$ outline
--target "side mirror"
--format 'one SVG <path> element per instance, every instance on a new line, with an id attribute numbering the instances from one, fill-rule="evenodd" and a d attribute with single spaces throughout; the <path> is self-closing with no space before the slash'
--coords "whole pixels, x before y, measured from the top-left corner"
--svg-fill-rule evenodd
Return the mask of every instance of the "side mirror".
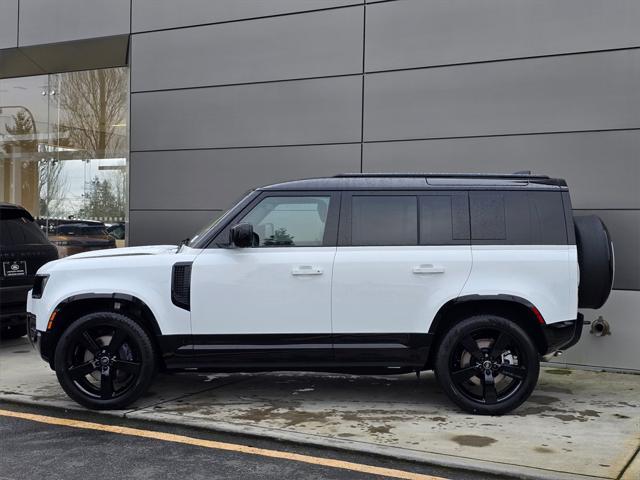
<path id="1" fill-rule="evenodd" d="M 230 229 L 230 244 L 231 244 L 239 248 L 245 248 L 252 247 L 253 245 L 254 234 L 252 225 L 248 223 L 241 223 L 234 226 Z"/>

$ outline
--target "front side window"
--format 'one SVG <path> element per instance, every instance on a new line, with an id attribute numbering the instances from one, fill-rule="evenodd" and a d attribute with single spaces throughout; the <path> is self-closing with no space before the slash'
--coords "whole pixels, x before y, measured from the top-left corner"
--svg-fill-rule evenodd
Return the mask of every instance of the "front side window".
<path id="1" fill-rule="evenodd" d="M 251 224 L 257 237 L 254 244 L 259 247 L 274 247 L 291 246 L 306 247 L 323 245 L 326 225 L 330 202 L 330 196 L 304 196 L 298 197 L 290 196 L 274 197 L 264 198 L 246 215 L 238 222 Z"/>

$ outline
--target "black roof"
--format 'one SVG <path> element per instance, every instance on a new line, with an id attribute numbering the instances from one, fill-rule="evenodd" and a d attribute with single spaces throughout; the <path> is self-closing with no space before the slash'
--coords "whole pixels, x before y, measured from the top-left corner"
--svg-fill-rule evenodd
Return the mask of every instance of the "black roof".
<path id="1" fill-rule="evenodd" d="M 441 189 L 506 189 L 567 190 L 567 183 L 562 179 L 551 178 L 543 175 L 534 175 L 527 173 L 505 174 L 486 174 L 472 173 L 468 174 L 452 173 L 349 173 L 331 177 L 304 179 L 285 182 L 261 187 L 259 190 L 354 190 L 418 190 Z"/>
<path id="2" fill-rule="evenodd" d="M 28 220 L 33 221 L 34 219 L 30 213 L 22 206 L 5 202 L 0 202 L 0 212 L 6 212 L 5 215 L 9 215 L 9 218 L 16 218 L 16 215 L 18 215 L 28 219 Z"/>

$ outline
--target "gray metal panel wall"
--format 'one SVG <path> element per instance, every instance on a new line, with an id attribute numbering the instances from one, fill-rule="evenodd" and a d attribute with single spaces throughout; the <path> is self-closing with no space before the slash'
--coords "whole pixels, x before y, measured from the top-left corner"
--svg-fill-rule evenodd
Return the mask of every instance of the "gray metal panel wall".
<path id="1" fill-rule="evenodd" d="M 297 81 L 142 93 L 132 94 L 131 107 L 131 150 L 158 150 L 325 143 L 355 142 L 360 140 L 361 79 L 358 75 Z"/>
<path id="2" fill-rule="evenodd" d="M 372 74 L 367 76 L 365 83 L 365 140 L 475 136 L 507 134 L 632 128 L 640 124 L 640 49 L 463 65 L 457 66 Z"/>
<path id="3" fill-rule="evenodd" d="M 11 48 L 17 47 L 18 7 L 18 0 L 0 0 L 0 49 Z"/>
<path id="4" fill-rule="evenodd" d="M 248 22 L 238 22 L 142 34 L 133 36 L 132 55 L 136 58 L 132 65 L 132 91 L 151 90 L 232 84 L 357 73 L 362 71 L 362 39 L 363 17 L 361 8 L 327 10 L 310 15 L 290 15 L 266 18 Z"/>
<path id="5" fill-rule="evenodd" d="M 367 36 L 366 71 L 385 70 L 554 54 L 639 46 L 640 3 L 636 0 L 616 0 L 615 5 L 605 0 L 406 0 L 372 5 L 367 10 Z"/>
<path id="6" fill-rule="evenodd" d="M 357 171 L 360 167 L 360 144 L 347 145 L 326 145 L 240 149 L 224 149 L 165 152 L 137 152 L 132 154 L 130 161 L 130 177 L 137 187 L 131 190 L 129 206 L 133 209 L 207 209 L 215 206 L 227 210 L 246 190 L 284 180 L 312 176 L 329 176 L 348 171 Z"/>
<path id="7" fill-rule="evenodd" d="M 143 245 L 158 244 L 176 244 L 185 238 L 192 236 L 221 215 L 222 210 L 131 210 L 129 218 L 129 233 L 130 243 Z"/>
<path id="8" fill-rule="evenodd" d="M 19 46 L 23 46 L 67 41 L 123 34 L 128 34 L 130 30 L 130 0 L 20 0 L 19 39 Z"/>
<path id="9" fill-rule="evenodd" d="M 638 290 L 640 286 L 640 210 L 621 210 L 600 209 L 596 210 L 575 210 L 575 215 L 588 215 L 592 214 L 600 216 L 609 230 L 614 245 L 616 265 L 614 284 L 614 288 L 624 290 Z"/>
<path id="10" fill-rule="evenodd" d="M 566 179 L 569 185 L 574 208 L 589 209 L 606 208 L 627 209 L 640 209 L 640 160 L 640 131 L 636 130 L 601 132 L 584 132 L 565 134 L 518 135 L 455 139 L 446 139 L 368 143 L 364 145 L 363 168 L 366 172 L 408 171 L 413 172 L 429 171 L 464 172 L 511 172 L 529 170 Z"/>
<path id="11" fill-rule="evenodd" d="M 232 0 L 185 0 L 178 2 L 174 0 L 133 0 L 132 7 L 132 27 L 134 32 L 163 29 L 195 25 L 269 16 L 356 4 L 362 4 L 363 0 Z"/>

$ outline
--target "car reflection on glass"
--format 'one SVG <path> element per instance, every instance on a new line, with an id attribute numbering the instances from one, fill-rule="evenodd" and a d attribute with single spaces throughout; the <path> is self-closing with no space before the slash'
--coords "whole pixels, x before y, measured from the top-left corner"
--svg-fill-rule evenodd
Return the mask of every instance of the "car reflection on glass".
<path id="1" fill-rule="evenodd" d="M 109 235 L 104 225 L 65 224 L 57 226 L 54 234 L 49 237 L 50 241 L 57 246 L 60 257 L 64 257 L 78 253 L 95 250 L 114 248 L 116 247 L 116 241 L 114 237 Z"/>
<path id="2" fill-rule="evenodd" d="M 124 247 L 125 239 L 125 223 L 115 223 L 113 224 L 106 224 L 106 229 L 107 233 L 116 239 L 116 246 L 119 248 Z"/>

